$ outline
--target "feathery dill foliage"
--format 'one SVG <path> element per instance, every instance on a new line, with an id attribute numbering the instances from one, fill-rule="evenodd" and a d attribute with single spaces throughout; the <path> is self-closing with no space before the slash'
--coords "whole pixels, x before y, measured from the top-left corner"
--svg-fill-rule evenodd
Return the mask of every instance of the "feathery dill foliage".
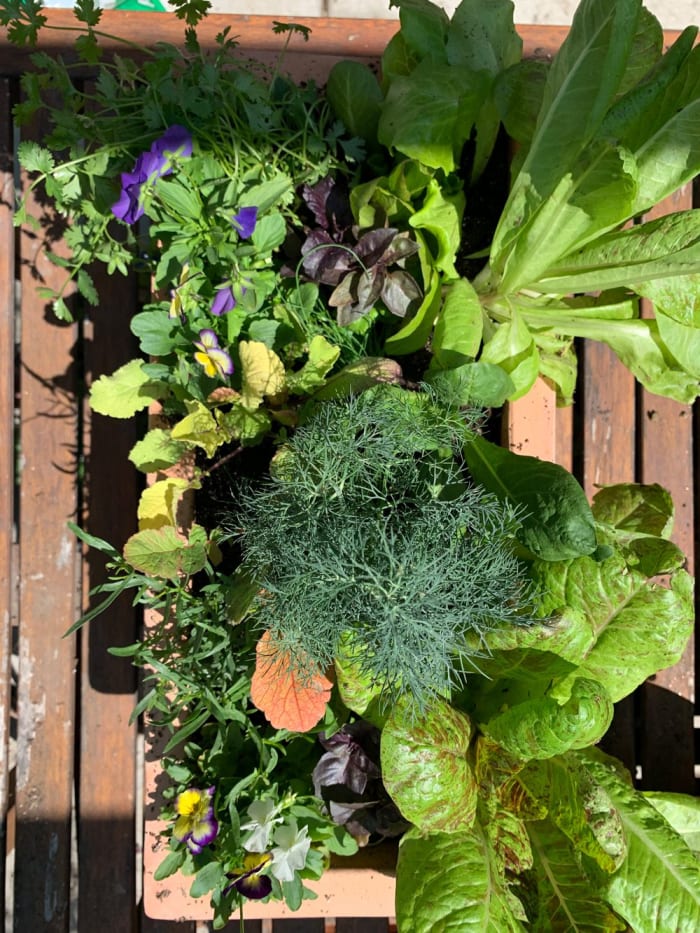
<path id="1" fill-rule="evenodd" d="M 260 624 L 273 631 L 287 649 L 307 656 L 324 669 L 349 641 L 362 674 L 380 686 L 386 699 L 404 692 L 422 707 L 435 694 L 445 692 L 464 675 L 459 659 L 467 632 L 482 635 L 504 623 L 528 622 L 529 585 L 523 569 L 513 553 L 512 540 L 519 521 L 516 511 L 468 481 L 458 455 L 466 437 L 477 429 L 478 413 L 466 414 L 441 403 L 436 394 L 383 387 L 355 397 L 323 403 L 273 461 L 270 480 L 247 496 L 238 516 L 244 560 L 266 593 L 257 606 Z"/>

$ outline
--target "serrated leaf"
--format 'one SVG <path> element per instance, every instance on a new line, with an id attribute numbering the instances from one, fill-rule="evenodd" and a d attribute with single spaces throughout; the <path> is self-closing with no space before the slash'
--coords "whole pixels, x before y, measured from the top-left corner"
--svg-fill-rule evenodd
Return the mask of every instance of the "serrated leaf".
<path id="1" fill-rule="evenodd" d="M 268 630 L 261 636 L 256 647 L 256 665 L 251 681 L 251 702 L 263 712 L 272 726 L 279 729 L 287 729 L 294 732 L 305 732 L 314 727 L 324 716 L 332 685 L 330 681 L 317 670 L 300 669 L 299 660 L 278 645 Z"/>
<path id="2" fill-rule="evenodd" d="M 246 407 L 253 410 L 259 406 L 265 396 L 275 396 L 283 390 L 286 378 L 284 365 L 275 352 L 259 341 L 241 341 L 238 346 L 238 350 L 241 361 L 242 375 L 241 404 Z"/>
<path id="3" fill-rule="evenodd" d="M 150 405 L 152 401 L 162 396 L 163 384 L 150 379 L 143 371 L 143 360 L 134 359 L 120 367 L 111 375 L 102 376 L 92 384 L 90 391 L 90 406 L 94 412 L 118 418 L 129 418 Z"/>
<path id="4" fill-rule="evenodd" d="M 55 161 L 51 151 L 30 140 L 24 140 L 19 143 L 17 153 L 20 164 L 28 171 L 32 172 L 34 171 L 48 174 L 52 172 L 55 165 Z"/>
<path id="5" fill-rule="evenodd" d="M 212 861 L 203 866 L 197 873 L 190 888 L 190 896 L 193 898 L 201 897 L 217 887 L 224 880 L 224 865 L 219 861 Z"/>
<path id="6" fill-rule="evenodd" d="M 152 576 L 173 580 L 192 575 L 205 567 L 207 562 L 207 553 L 206 540 L 202 541 L 200 536 L 191 534 L 190 541 L 186 540 L 171 526 L 164 526 L 159 528 L 140 531 L 130 537 L 124 546 L 124 557 L 134 568 Z"/>

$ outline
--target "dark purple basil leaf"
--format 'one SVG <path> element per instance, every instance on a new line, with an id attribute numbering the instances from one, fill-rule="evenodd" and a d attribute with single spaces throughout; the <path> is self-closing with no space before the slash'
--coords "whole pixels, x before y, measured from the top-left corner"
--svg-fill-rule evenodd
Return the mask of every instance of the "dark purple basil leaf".
<path id="1" fill-rule="evenodd" d="M 357 242 L 355 250 L 365 266 L 370 267 L 383 260 L 384 253 L 388 249 L 398 232 L 395 228 L 377 228 L 362 235 Z"/>
<path id="2" fill-rule="evenodd" d="M 353 224 L 353 218 L 346 189 L 330 176 L 328 176 L 312 186 L 305 185 L 302 190 L 302 195 L 306 203 L 312 212 L 316 223 L 322 228 L 332 233 L 335 239 L 339 240 L 344 232 Z"/>
<path id="3" fill-rule="evenodd" d="M 328 233 L 318 228 L 310 233 L 302 246 L 303 261 L 302 266 L 307 276 L 313 281 L 335 286 L 354 264 L 354 257 L 347 249 L 337 246 Z"/>
<path id="4" fill-rule="evenodd" d="M 391 313 L 401 318 L 405 317 L 414 302 L 420 301 L 422 297 L 421 289 L 411 275 L 402 269 L 386 273 L 381 293 L 382 300 Z"/>
<path id="5" fill-rule="evenodd" d="M 329 305 L 337 308 L 337 322 L 342 326 L 349 324 L 366 314 L 374 305 L 380 297 L 386 273 L 382 266 L 375 266 L 364 272 L 355 272 L 348 275 L 341 281 L 328 300 Z"/>
<path id="6" fill-rule="evenodd" d="M 330 175 L 313 185 L 304 185 L 302 189 L 302 196 L 305 202 L 313 214 L 316 224 L 321 228 L 325 230 L 329 230 L 328 217 L 326 209 L 326 205 L 329 195 L 333 188 L 335 183 L 331 176 Z"/>
<path id="7" fill-rule="evenodd" d="M 414 254 L 419 250 L 419 245 L 412 239 L 408 233 L 404 232 L 396 234 L 390 245 L 385 251 L 381 258 L 382 263 L 388 265 L 404 260 Z"/>

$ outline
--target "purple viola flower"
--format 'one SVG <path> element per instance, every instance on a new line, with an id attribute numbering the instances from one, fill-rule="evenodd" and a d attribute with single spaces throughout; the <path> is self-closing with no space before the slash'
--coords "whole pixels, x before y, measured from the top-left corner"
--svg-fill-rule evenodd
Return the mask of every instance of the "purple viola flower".
<path id="1" fill-rule="evenodd" d="M 217 289 L 217 290 L 211 305 L 211 314 L 218 317 L 234 309 L 236 305 L 236 299 L 230 285 L 226 285 Z"/>
<path id="2" fill-rule="evenodd" d="M 174 824 L 173 833 L 174 838 L 181 842 L 185 842 L 192 853 L 197 854 L 201 853 L 206 845 L 212 842 L 218 834 L 218 823 L 214 815 L 213 800 L 215 789 L 213 786 L 204 790 L 191 788 L 178 795 L 175 806 L 178 816 Z"/>
<path id="3" fill-rule="evenodd" d="M 257 220 L 258 207 L 253 206 L 241 208 L 232 218 L 232 225 L 236 228 L 241 239 L 246 239 L 250 237 L 254 231 Z"/>
<path id="4" fill-rule="evenodd" d="M 271 853 L 249 853 L 245 856 L 242 868 L 230 873 L 229 877 L 233 879 L 232 883 L 225 889 L 224 894 L 234 888 L 241 894 L 250 899 L 262 899 L 271 893 L 272 887 L 271 879 L 261 871 L 269 864 L 272 858 Z"/>
<path id="5" fill-rule="evenodd" d="M 149 150 L 139 155 L 131 172 L 121 173 L 121 190 L 119 199 L 112 207 L 113 214 L 128 224 L 134 224 L 144 213 L 142 190 L 144 185 L 172 172 L 171 156 L 189 157 L 192 153 L 192 138 L 183 126 L 173 125 L 161 137 L 153 142 Z"/>
<path id="6" fill-rule="evenodd" d="M 216 333 L 210 329 L 201 329 L 199 333 L 199 340 L 194 342 L 197 350 L 194 355 L 195 360 L 203 367 L 207 376 L 214 378 L 218 376 L 222 378 L 233 373 L 234 367 L 231 358 L 227 352 L 220 347 Z"/>

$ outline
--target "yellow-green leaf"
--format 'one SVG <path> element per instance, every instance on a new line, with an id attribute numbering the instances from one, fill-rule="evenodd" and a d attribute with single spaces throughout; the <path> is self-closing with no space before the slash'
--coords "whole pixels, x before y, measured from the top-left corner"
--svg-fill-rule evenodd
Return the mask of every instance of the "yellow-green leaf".
<path id="1" fill-rule="evenodd" d="M 247 407 L 253 409 L 259 406 L 264 396 L 274 396 L 280 393 L 285 386 L 285 370 L 282 362 L 275 352 L 259 341 L 241 341 L 238 347 L 242 370 L 242 403 Z"/>
<path id="2" fill-rule="evenodd" d="M 163 384 L 148 377 L 143 370 L 144 360 L 134 359 L 120 367 L 112 375 L 103 375 L 93 383 L 90 392 L 90 405 L 93 411 L 116 418 L 130 418 L 139 411 L 148 407 L 153 400 L 162 396 Z"/>
<path id="3" fill-rule="evenodd" d="M 222 430 L 213 413 L 200 402 L 196 401 L 188 404 L 189 413 L 172 428 L 171 435 L 173 439 L 192 443 L 204 449 L 208 457 L 212 457 L 219 446 L 231 438 Z"/>
<path id="4" fill-rule="evenodd" d="M 141 496 L 137 512 L 140 530 L 151 529 L 177 525 L 177 507 L 180 500 L 187 489 L 191 487 L 191 483 L 185 479 L 174 477 L 169 477 L 155 483 L 144 490 Z"/>

